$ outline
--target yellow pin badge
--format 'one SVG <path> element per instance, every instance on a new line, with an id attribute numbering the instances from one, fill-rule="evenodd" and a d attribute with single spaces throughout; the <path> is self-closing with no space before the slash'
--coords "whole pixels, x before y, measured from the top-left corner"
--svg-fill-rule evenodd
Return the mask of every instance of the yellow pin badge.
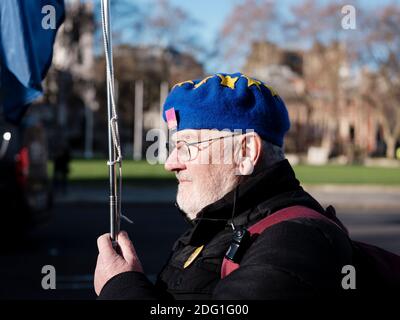
<path id="1" fill-rule="evenodd" d="M 203 250 L 204 246 L 205 245 L 202 245 L 194 250 L 194 251 L 189 257 L 184 264 L 184 268 L 186 268 L 192 264 L 193 262 L 201 252 Z"/>

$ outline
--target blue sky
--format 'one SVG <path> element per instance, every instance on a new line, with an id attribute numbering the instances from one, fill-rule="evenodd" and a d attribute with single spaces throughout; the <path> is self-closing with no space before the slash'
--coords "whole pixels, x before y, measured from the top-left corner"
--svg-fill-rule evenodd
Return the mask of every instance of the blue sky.
<path id="1" fill-rule="evenodd" d="M 244 0 L 169 0 L 176 6 L 182 8 L 198 21 L 201 23 L 201 36 L 207 46 L 212 45 L 217 34 L 229 14 L 235 5 L 242 2 Z M 355 7 L 362 5 L 363 7 L 374 8 L 390 3 L 395 3 L 400 4 L 400 0 L 371 0 L 367 1 L 363 0 L 346 0 L 346 4 L 353 4 L 359 3 Z M 301 3 L 303 0 L 274 0 L 278 2 L 280 11 L 285 15 L 290 15 L 289 11 L 291 6 Z M 151 0 L 131 0 L 129 1 L 147 4 L 151 4 Z M 316 2 L 322 3 L 339 2 L 336 0 L 320 0 Z M 99 0 L 91 0 L 96 2 L 99 6 Z M 118 2 L 118 0 L 110 0 L 113 1 Z M 273 0 L 269 1 L 274 2 Z"/>
<path id="2" fill-rule="evenodd" d="M 172 4 L 183 9 L 189 13 L 199 24 L 195 29 L 199 35 L 199 42 L 203 45 L 206 50 L 212 48 L 215 43 L 216 37 L 228 16 L 236 5 L 244 0 L 170 0 Z M 377 8 L 381 5 L 392 3 L 396 3 L 400 4 L 400 0 L 376 0 L 372 1 L 356 0 L 346 0 L 346 4 L 353 4 L 356 8 L 359 6 L 371 8 Z M 279 0 L 279 10 L 284 18 L 286 15 L 288 22 L 290 19 L 290 9 L 294 4 L 298 4 L 302 2 L 297 0 Z M 135 41 L 136 34 L 127 27 L 122 38 L 128 42 Z M 199 56 L 198 58 L 205 63 L 206 69 L 214 68 L 216 63 L 218 66 L 222 61 L 214 61 Z M 291 43 L 280 43 L 281 38 L 278 32 L 270 40 L 278 42 L 281 45 L 290 47 Z M 129 1 L 137 2 L 148 5 L 151 11 L 152 0 L 131 0 Z M 318 2 L 325 4 L 336 0 L 319 0 Z M 117 24 L 118 19 L 114 16 L 113 26 Z M 138 41 L 146 41 L 143 38 Z M 111 0 L 117 2 L 119 0 Z"/>
<path id="3" fill-rule="evenodd" d="M 235 0 L 202 0 L 198 1 L 192 0 L 171 0 L 172 3 L 179 7 L 183 8 L 187 11 L 197 20 L 202 24 L 202 34 L 206 43 L 211 45 L 217 33 L 222 26 L 225 19 L 232 9 L 234 5 L 239 1 Z"/>
<path id="4" fill-rule="evenodd" d="M 207 44 L 211 44 L 227 16 L 236 4 L 241 2 L 241 0 L 170 0 L 175 5 L 185 9 L 187 11 L 200 22 L 202 23 L 203 31 L 203 37 Z M 367 6 L 372 8 L 377 7 L 383 4 L 394 3 L 400 3 L 400 0 L 375 0 L 371 1 L 360 1 L 363 7 Z M 287 13 L 292 5 L 300 3 L 302 1 L 290 0 L 279 0 L 279 6 L 281 7 L 282 11 Z M 338 2 L 333 0 L 320 0 L 321 3 Z M 345 4 L 353 4 L 357 1 L 349 0 Z"/>
<path id="5" fill-rule="evenodd" d="M 201 38 L 206 46 L 212 46 L 217 35 L 225 20 L 236 4 L 241 2 L 244 0 L 174 0 L 170 0 L 174 5 L 182 8 L 201 23 Z M 391 3 L 400 4 L 400 0 L 374 0 L 370 1 L 358 0 L 348 0 L 344 2 L 347 4 L 354 5 L 356 9 L 360 7 L 371 9 L 379 9 L 379 6 Z M 295 0 L 279 0 L 279 10 L 283 16 L 290 20 L 290 8 L 294 5 L 301 3 L 303 1 Z M 319 0 L 318 2 L 322 4 L 333 3 L 339 2 L 336 0 Z M 291 45 L 288 43 L 283 43 L 280 45 L 289 46 Z M 208 70 L 211 66 L 206 63 L 206 67 Z M 275 40 L 279 42 L 279 39 L 271 39 Z M 275 0 L 271 0 L 272 3 Z"/>

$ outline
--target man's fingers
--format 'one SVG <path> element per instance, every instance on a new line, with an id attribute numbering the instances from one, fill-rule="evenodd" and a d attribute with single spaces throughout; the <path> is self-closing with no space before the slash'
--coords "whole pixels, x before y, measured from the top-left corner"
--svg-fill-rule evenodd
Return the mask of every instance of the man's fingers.
<path id="1" fill-rule="evenodd" d="M 118 244 L 121 254 L 120 254 L 113 248 L 109 233 L 103 235 L 98 238 L 97 242 L 99 250 L 99 256 L 108 261 L 114 261 L 120 259 L 122 259 L 128 263 L 128 265 L 136 271 L 143 272 L 143 269 L 141 265 L 140 261 L 137 256 L 135 249 L 126 232 L 122 230 L 118 235 Z"/>
<path id="2" fill-rule="evenodd" d="M 118 236 L 118 243 L 120 247 L 123 256 L 127 262 L 133 264 L 136 270 L 138 271 L 142 271 L 142 267 L 140 261 L 137 256 L 137 254 L 133 245 L 129 238 L 127 233 L 125 231 L 121 231 Z"/>
<path id="3" fill-rule="evenodd" d="M 109 233 L 105 234 L 104 234 L 97 239 L 97 242 L 99 253 L 111 256 L 115 256 L 117 254 L 114 249 L 112 245 L 111 239 Z"/>
<path id="4" fill-rule="evenodd" d="M 136 257 L 136 253 L 132 243 L 129 238 L 128 234 L 124 231 L 121 231 L 118 235 L 118 244 L 125 259 L 135 259 Z"/>

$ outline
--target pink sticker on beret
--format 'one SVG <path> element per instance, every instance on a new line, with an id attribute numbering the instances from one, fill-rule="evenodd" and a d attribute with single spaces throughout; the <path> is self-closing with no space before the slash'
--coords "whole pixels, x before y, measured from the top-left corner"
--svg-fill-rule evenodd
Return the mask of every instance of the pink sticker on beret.
<path id="1" fill-rule="evenodd" d="M 177 123 L 176 114 L 174 108 L 171 108 L 165 111 L 166 115 L 167 122 L 169 130 L 177 127 Z"/>

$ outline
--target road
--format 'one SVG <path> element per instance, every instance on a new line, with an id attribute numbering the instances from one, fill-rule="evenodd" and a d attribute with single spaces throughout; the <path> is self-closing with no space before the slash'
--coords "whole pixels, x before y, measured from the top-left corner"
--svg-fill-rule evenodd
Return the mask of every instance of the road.
<path id="1" fill-rule="evenodd" d="M 28 238 L 19 239 L 18 231 L 0 251 L 0 270 L 2 277 L 2 283 L 0 289 L 0 299 L 96 299 L 92 283 L 97 254 L 96 240 L 99 235 L 108 231 L 108 209 L 107 204 L 95 203 L 57 203 L 54 208 L 52 220 L 34 231 Z M 128 231 L 142 261 L 146 274 L 153 279 L 167 258 L 171 247 L 174 241 L 187 226 L 172 203 L 129 203 L 123 207 L 124 213 L 134 220 L 133 226 L 123 222 L 123 229 Z M 350 208 L 352 209 L 340 209 L 339 216 L 348 227 L 354 239 L 368 242 L 396 252 L 400 255 L 400 211 L 391 209 L 374 210 Z M 43 275 L 41 271 L 44 265 L 53 265 L 56 270 L 56 290 L 43 290 L 41 284 Z"/>

